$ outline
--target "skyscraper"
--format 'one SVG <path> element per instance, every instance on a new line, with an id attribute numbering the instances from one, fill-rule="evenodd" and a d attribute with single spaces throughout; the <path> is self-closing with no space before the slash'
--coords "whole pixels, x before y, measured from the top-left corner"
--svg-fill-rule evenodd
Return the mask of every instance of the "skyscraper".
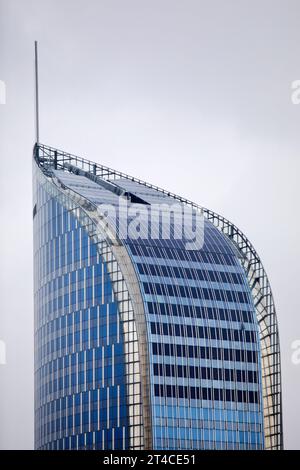
<path id="1" fill-rule="evenodd" d="M 40 449 L 279 449 L 283 447 L 282 424 L 280 356 L 276 312 L 267 276 L 255 249 L 239 229 L 224 218 L 183 198 L 117 171 L 38 143 L 34 148 L 33 175 L 35 348 L 35 447 Z"/>

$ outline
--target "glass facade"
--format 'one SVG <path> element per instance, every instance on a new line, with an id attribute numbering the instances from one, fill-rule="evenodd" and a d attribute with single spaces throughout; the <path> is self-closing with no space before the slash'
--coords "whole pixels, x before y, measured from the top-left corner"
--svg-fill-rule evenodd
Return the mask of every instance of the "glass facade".
<path id="1" fill-rule="evenodd" d="M 116 178 L 114 173 L 97 176 L 96 165 L 89 162 L 89 171 L 83 171 L 68 160 L 58 165 L 56 153 L 46 164 L 35 154 L 33 215 L 34 223 L 35 314 L 35 447 L 43 449 L 264 449 L 266 445 L 265 413 L 263 397 L 263 354 L 260 328 L 253 291 L 237 245 L 206 218 L 202 227 L 204 243 L 200 248 L 187 249 L 183 240 L 178 237 L 178 226 L 171 220 L 172 237 L 149 237 L 150 220 L 139 222 L 138 235 L 121 237 L 121 221 L 124 210 L 150 208 L 163 203 L 166 209 L 175 202 L 172 195 L 123 176 Z M 189 236 L 195 232 L 192 211 L 185 232 Z M 103 205 L 115 208 L 114 215 L 104 216 Z M 179 208 L 185 209 L 186 203 L 179 201 Z M 159 217 L 158 232 L 162 229 Z M 120 198 L 128 205 L 120 205 Z"/>
<path id="2" fill-rule="evenodd" d="M 36 317 L 35 329 L 36 353 L 36 388 L 35 392 L 36 406 L 36 447 L 41 448 L 59 449 L 80 448 L 94 448 L 121 449 L 128 446 L 128 418 L 127 413 L 123 330 L 120 326 L 120 315 L 105 262 L 97 250 L 97 245 L 91 241 L 86 232 L 79 224 L 75 217 L 54 198 L 49 196 L 43 188 L 39 188 L 37 200 L 40 208 L 36 216 L 38 229 L 36 233 L 35 265 L 39 280 L 35 293 Z"/>
<path id="3" fill-rule="evenodd" d="M 34 198 L 39 209 L 34 212 L 35 330 L 35 447 L 41 449 L 114 449 L 141 448 L 142 435 L 139 366 L 136 331 L 132 307 L 122 275 L 110 249 L 104 241 L 95 243 L 76 213 L 76 205 L 70 200 L 66 203 L 57 191 L 53 192 L 35 167 L 34 172 Z"/>
<path id="4" fill-rule="evenodd" d="M 128 248 L 139 278 L 143 295 L 147 324 L 151 381 L 153 443 L 154 449 L 262 449 L 264 445 L 263 434 L 263 417 L 261 387 L 261 363 L 258 326 L 251 293 L 245 272 L 240 263 L 235 249 L 223 235 L 209 222 L 205 220 L 204 235 L 204 245 L 200 251 L 186 250 L 181 240 L 163 240 L 159 243 L 141 239 L 128 242 Z M 154 190 L 142 188 L 140 184 L 121 181 L 117 183 L 151 203 L 155 203 L 162 198 Z"/>

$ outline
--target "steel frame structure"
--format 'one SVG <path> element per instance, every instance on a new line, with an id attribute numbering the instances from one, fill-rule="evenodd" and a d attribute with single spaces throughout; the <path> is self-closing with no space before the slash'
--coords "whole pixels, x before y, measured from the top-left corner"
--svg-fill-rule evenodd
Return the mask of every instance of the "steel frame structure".
<path id="1" fill-rule="evenodd" d="M 266 272 L 256 251 L 245 235 L 232 223 L 220 215 L 189 200 L 159 187 L 105 166 L 43 144 L 36 144 L 34 148 L 34 159 L 46 176 L 52 176 L 51 169 L 61 169 L 82 174 L 87 177 L 95 180 L 99 177 L 110 182 L 123 178 L 133 181 L 167 195 L 198 210 L 226 236 L 227 236 L 236 247 L 240 255 L 240 260 L 246 272 L 254 301 L 260 333 L 262 360 L 262 370 L 265 448 L 272 450 L 283 449 L 282 398 L 280 348 L 276 311 L 270 284 Z"/>

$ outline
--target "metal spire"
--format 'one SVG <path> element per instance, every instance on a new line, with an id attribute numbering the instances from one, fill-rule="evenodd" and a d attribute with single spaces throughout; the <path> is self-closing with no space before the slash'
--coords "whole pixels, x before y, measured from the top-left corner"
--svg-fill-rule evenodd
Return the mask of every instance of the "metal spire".
<path id="1" fill-rule="evenodd" d="M 38 79 L 38 45 L 37 41 L 34 42 L 35 50 L 35 117 L 36 137 L 36 143 L 39 144 L 39 100 Z"/>

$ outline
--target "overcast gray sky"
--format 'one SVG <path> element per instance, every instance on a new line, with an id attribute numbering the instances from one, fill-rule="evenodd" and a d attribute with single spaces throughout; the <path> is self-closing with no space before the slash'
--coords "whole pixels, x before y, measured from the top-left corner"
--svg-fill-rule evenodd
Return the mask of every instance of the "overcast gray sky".
<path id="1" fill-rule="evenodd" d="M 0 104 L 0 206 L 2 222 L 0 236 L 0 339 L 7 345 L 7 364 L 0 367 L 0 448 L 33 448 L 33 328 L 31 162 L 34 141 L 33 84 L 33 40 L 39 40 L 41 117 L 40 134 L 41 141 L 129 173 L 185 196 L 226 216 L 245 232 L 260 254 L 270 279 L 277 307 L 281 338 L 283 382 L 285 448 L 300 448 L 299 426 L 300 365 L 292 362 L 292 342 L 300 338 L 299 261 L 299 234 L 300 106 L 291 102 L 291 83 L 300 78 L 300 2 L 288 0 L 150 0 L 0 0 L 0 78 L 6 85 L 6 104 Z"/>

